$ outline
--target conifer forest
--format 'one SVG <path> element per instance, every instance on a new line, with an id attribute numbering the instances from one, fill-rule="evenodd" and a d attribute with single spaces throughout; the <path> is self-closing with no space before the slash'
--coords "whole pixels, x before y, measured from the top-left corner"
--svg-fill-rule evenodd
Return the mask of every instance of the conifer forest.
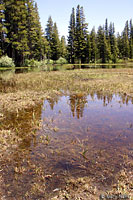
<path id="1" fill-rule="evenodd" d="M 85 18 L 83 6 L 82 8 L 79 4 L 76 9 L 72 7 L 72 12 L 70 15 L 70 19 L 68 19 L 69 26 L 68 27 L 68 37 L 63 36 L 59 36 L 57 24 L 58 23 L 54 22 L 51 16 L 49 16 L 47 22 L 46 27 L 41 27 L 38 10 L 37 4 L 32 0 L 1 0 L 0 5 L 0 57 L 6 55 L 11 58 L 12 58 L 16 66 L 24 66 L 27 59 L 32 59 L 40 61 L 46 59 L 50 59 L 54 61 L 58 60 L 60 57 L 66 59 L 68 63 L 115 63 L 121 59 L 133 59 L 133 28 L 132 19 L 128 19 L 123 25 L 123 29 L 122 33 L 115 33 L 115 25 L 113 22 L 109 22 L 106 18 L 103 26 L 100 25 L 96 31 L 94 26 L 90 32 L 88 29 L 88 23 Z"/>

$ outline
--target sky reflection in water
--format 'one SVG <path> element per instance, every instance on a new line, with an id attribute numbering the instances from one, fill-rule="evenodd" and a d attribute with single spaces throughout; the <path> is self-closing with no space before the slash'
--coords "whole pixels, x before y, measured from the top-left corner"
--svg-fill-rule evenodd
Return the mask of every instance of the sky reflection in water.
<path id="1" fill-rule="evenodd" d="M 48 134 L 49 137 L 51 137 L 51 142 L 46 150 L 48 156 L 49 154 L 51 168 L 58 171 L 60 174 L 60 170 L 67 170 L 73 175 L 78 174 L 91 174 L 96 173 L 100 166 L 102 174 L 105 167 L 109 169 L 111 167 L 113 171 L 118 171 L 122 167 L 123 157 L 125 154 L 132 158 L 133 130 L 133 100 L 125 95 L 121 96 L 115 95 L 104 96 L 100 94 L 91 94 L 87 96 L 80 94 L 74 94 L 76 95 L 64 96 L 59 96 L 55 99 L 49 98 L 46 100 L 44 102 L 42 113 L 42 118 L 43 122 L 44 130 L 48 130 L 44 133 L 42 130 L 41 134 Z M 53 155 L 48 153 L 50 152 L 54 152 Z M 81 166 L 84 166 L 84 169 L 81 169 Z"/>
<path id="2" fill-rule="evenodd" d="M 107 136 L 108 134 L 108 139 L 111 139 L 112 136 L 116 137 L 118 132 L 127 137 L 126 142 L 130 137 L 133 130 L 133 107 L 132 100 L 125 96 L 121 97 L 117 95 L 106 96 L 96 95 L 97 94 L 85 96 L 81 94 L 74 95 L 58 97 L 55 99 L 48 98 L 44 103 L 42 114 L 42 118 L 46 123 L 50 123 L 52 127 L 57 127 L 58 131 L 52 135 L 58 136 L 62 134 L 63 129 L 63 133 L 73 137 L 76 136 L 76 131 L 80 132 L 79 136 L 81 139 L 88 135 L 93 134 L 93 135 L 97 134 L 99 136 L 101 135 L 102 140 L 102 134 Z"/>

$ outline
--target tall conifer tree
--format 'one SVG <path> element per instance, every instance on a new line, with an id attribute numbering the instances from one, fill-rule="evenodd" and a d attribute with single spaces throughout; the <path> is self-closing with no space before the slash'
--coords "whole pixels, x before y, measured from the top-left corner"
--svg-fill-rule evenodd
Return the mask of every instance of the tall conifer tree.
<path id="1" fill-rule="evenodd" d="M 117 43 L 115 35 L 115 30 L 114 23 L 112 23 L 114 24 L 110 23 L 109 30 L 109 39 L 111 51 L 112 56 L 112 60 L 115 64 L 116 63 L 118 55 L 118 50 Z"/>
<path id="2" fill-rule="evenodd" d="M 86 58 L 85 57 L 86 52 L 87 38 L 87 24 L 85 23 L 85 19 L 83 11 L 83 7 L 80 7 L 80 5 L 77 6 L 76 15 L 76 24 L 75 39 L 75 54 L 78 62 L 80 63 L 84 63 Z"/>
<path id="3" fill-rule="evenodd" d="M 48 50 L 47 56 L 49 60 L 52 56 L 52 42 L 53 28 L 53 21 L 51 15 L 48 19 L 45 31 L 46 37 L 47 40 L 49 45 Z"/>
<path id="4" fill-rule="evenodd" d="M 3 0 L 1 0 L 0 5 L 0 55 L 1 57 L 4 53 L 4 47 L 5 43 L 4 45 L 5 41 L 4 35 L 6 31 L 6 29 L 4 26 L 4 22 L 5 18 L 4 12 L 5 8 Z"/>
<path id="5" fill-rule="evenodd" d="M 60 51 L 61 55 L 60 54 L 61 57 L 66 58 L 67 56 L 67 52 L 66 41 L 65 36 L 62 36 L 61 39 L 60 47 Z"/>
<path id="6" fill-rule="evenodd" d="M 102 60 L 100 61 L 103 63 L 105 63 L 109 61 L 111 57 L 111 53 L 107 42 L 104 30 L 105 29 L 101 26 L 99 26 L 97 34 L 97 42 L 98 54 L 98 58 Z"/>
<path id="7" fill-rule="evenodd" d="M 106 17 L 105 24 L 105 32 L 106 40 L 110 39 L 109 38 L 109 34 L 108 25 L 108 19 Z"/>
<path id="8" fill-rule="evenodd" d="M 24 62 L 24 60 L 28 53 L 28 42 L 26 25 L 27 23 L 27 15 L 26 0 L 9 0 L 4 0 L 5 4 L 5 22 L 7 30 L 7 36 L 9 39 L 8 47 L 7 50 L 7 54 L 15 60 L 16 65 L 22 65 Z"/>
<path id="9" fill-rule="evenodd" d="M 122 36 L 123 36 L 122 41 L 123 39 L 123 56 L 126 60 L 129 56 L 129 51 L 130 53 L 129 44 L 129 25 L 127 20 L 125 26 Z"/>
<path id="10" fill-rule="evenodd" d="M 73 7 L 72 9 L 72 13 L 70 17 L 69 33 L 68 38 L 68 59 L 70 63 L 74 63 L 75 59 L 75 11 Z"/>
<path id="11" fill-rule="evenodd" d="M 87 37 L 86 50 L 86 55 L 85 53 L 86 58 L 86 62 L 89 63 L 91 60 L 91 53 L 92 49 L 91 48 L 91 43 L 90 36 L 88 33 Z"/>
<path id="12" fill-rule="evenodd" d="M 37 3 L 35 3 L 34 11 L 35 13 L 35 28 L 37 35 L 35 54 L 35 58 L 38 60 L 42 60 L 44 55 L 44 48 L 45 44 L 44 41 L 45 43 L 44 38 L 44 33 L 43 33 L 40 21 L 38 10 Z"/>
<path id="13" fill-rule="evenodd" d="M 51 54 L 51 58 L 54 60 L 58 60 L 60 56 L 60 43 L 58 31 L 56 23 L 54 23 L 53 29 L 52 40 L 51 49 L 52 53 Z"/>
<path id="14" fill-rule="evenodd" d="M 130 30 L 129 37 L 129 51 L 131 52 L 129 52 L 131 60 L 133 57 L 133 28 L 132 19 L 130 21 L 130 26 L 129 24 L 130 28 L 129 32 Z"/>
<path id="15" fill-rule="evenodd" d="M 119 59 L 122 59 L 123 57 L 123 53 L 124 55 L 123 50 L 123 44 L 122 37 L 118 32 L 117 37 L 117 43 L 118 51 L 118 55 Z"/>
<path id="16" fill-rule="evenodd" d="M 99 26 L 98 28 L 97 37 L 97 41 L 98 55 L 98 59 L 101 59 L 103 63 L 104 61 L 105 63 L 104 50 L 104 31 L 102 27 L 103 26 Z"/>
<path id="17" fill-rule="evenodd" d="M 41 26 L 38 11 L 37 4 L 32 0 L 27 0 L 27 12 L 28 10 L 27 18 L 27 22 L 28 38 L 28 44 L 30 52 L 29 58 L 35 58 L 33 59 L 39 60 L 43 59 L 44 54 L 45 44 L 44 38 Z"/>
<path id="18" fill-rule="evenodd" d="M 91 60 L 92 62 L 96 62 L 97 48 L 96 41 L 96 37 L 95 28 L 93 28 L 90 34 L 91 50 Z"/>

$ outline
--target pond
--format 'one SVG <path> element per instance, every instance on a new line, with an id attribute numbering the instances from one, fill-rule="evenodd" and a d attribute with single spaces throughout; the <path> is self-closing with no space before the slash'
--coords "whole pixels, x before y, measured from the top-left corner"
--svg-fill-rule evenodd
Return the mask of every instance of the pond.
<path id="1" fill-rule="evenodd" d="M 92 93 L 88 95 L 85 95 L 81 93 L 74 93 L 76 94 L 58 95 L 53 97 L 48 97 L 44 102 L 40 113 L 40 106 L 36 108 L 36 111 L 41 115 L 42 125 L 33 138 L 31 137 L 23 138 L 22 144 L 17 147 L 16 152 L 7 156 L 12 157 L 9 162 L 2 163 L 3 167 L 4 179 L 7 196 L 7 199 L 29 199 L 37 199 L 41 198 L 47 199 L 47 195 L 65 186 L 67 177 L 83 177 L 87 176 L 93 179 L 96 184 L 104 191 L 110 187 L 116 181 L 115 176 L 123 167 L 125 167 L 124 159 L 127 155 L 131 160 L 133 156 L 133 99 L 125 95 L 113 94 L 115 95 L 103 95 L 99 93 Z M 30 113 L 28 113 L 26 120 L 30 119 Z M 27 134 L 27 128 L 24 134 Z M 27 114 L 23 114 L 24 118 Z M 19 124 L 22 123 L 20 120 Z M 18 122 L 18 117 L 16 121 Z"/>
<path id="2" fill-rule="evenodd" d="M 105 179 L 104 183 L 108 184 L 112 183 L 115 174 L 122 168 L 123 156 L 127 153 L 129 157 L 131 156 L 133 140 L 133 101 L 125 95 L 122 96 L 118 95 L 112 95 L 104 96 L 100 94 L 95 94 L 95 93 L 85 96 L 81 93 L 71 95 L 58 97 L 54 99 L 50 98 L 44 101 L 41 118 L 43 122 L 43 129 L 40 133 L 43 137 L 44 133 L 49 139 L 49 144 L 45 150 L 42 148 L 42 144 L 37 147 L 38 151 L 43 152 L 47 155 L 49 169 L 54 173 L 62 175 L 65 173 L 74 176 L 80 176 L 89 175 L 93 177 L 94 175 L 99 176 L 99 181 L 101 175 L 105 174 Z"/>

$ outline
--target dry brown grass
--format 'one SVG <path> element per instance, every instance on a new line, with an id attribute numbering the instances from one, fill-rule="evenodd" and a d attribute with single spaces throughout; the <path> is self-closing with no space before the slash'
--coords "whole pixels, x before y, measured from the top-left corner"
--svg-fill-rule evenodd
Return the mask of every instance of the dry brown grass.
<path id="1" fill-rule="evenodd" d="M 90 90 L 95 90 L 105 92 L 105 91 L 110 92 L 125 92 L 125 93 L 133 95 L 133 89 L 132 91 L 133 81 L 133 69 L 91 69 L 87 70 L 77 70 L 71 71 L 45 72 L 24 74 L 20 74 L 15 76 L 16 89 L 19 90 L 25 90 L 25 89 L 37 91 L 59 90 L 61 89 L 65 90 L 69 89 L 71 91 L 76 90 L 80 91 L 87 92 Z"/>

